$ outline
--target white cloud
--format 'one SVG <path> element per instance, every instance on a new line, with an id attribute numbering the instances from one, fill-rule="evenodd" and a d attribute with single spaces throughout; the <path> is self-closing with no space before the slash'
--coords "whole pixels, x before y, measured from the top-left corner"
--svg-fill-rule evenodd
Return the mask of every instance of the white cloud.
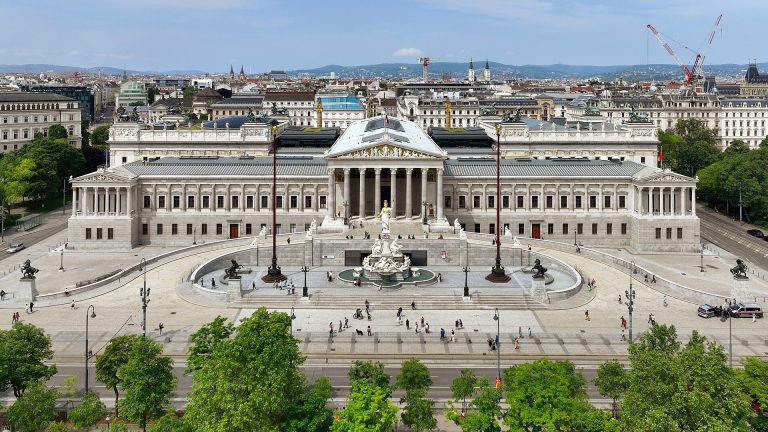
<path id="1" fill-rule="evenodd" d="M 400 48 L 393 53 L 393 56 L 402 57 L 420 57 L 423 55 L 423 51 L 421 49 L 417 48 Z"/>

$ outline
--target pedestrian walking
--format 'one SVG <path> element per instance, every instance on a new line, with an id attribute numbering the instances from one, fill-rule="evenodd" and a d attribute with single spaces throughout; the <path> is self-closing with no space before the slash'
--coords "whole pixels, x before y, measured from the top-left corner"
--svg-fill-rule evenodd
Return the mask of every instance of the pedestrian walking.
<path id="1" fill-rule="evenodd" d="M 622 341 L 626 341 L 626 338 L 625 331 L 623 328 L 621 334 L 621 339 Z"/>
<path id="2" fill-rule="evenodd" d="M 422 327 L 424 327 L 425 323 L 424 318 L 425 317 L 421 316 L 421 321 L 420 319 Z"/>
<path id="3" fill-rule="evenodd" d="M 622 298 L 621 294 L 619 294 L 618 299 L 618 303 L 620 304 L 624 303 L 622 302 Z"/>
<path id="4" fill-rule="evenodd" d="M 31 302 L 29 304 L 29 312 L 32 313 L 33 313 L 33 310 L 34 304 L 35 303 Z"/>
<path id="5" fill-rule="evenodd" d="M 491 338 L 489 337 L 487 340 L 488 345 L 489 347 L 489 351 L 492 351 L 493 346 L 493 342 Z"/>
<path id="6" fill-rule="evenodd" d="M 287 244 L 290 245 L 290 240 L 291 240 L 289 236 L 287 239 Z"/>
<path id="7" fill-rule="evenodd" d="M 415 324 L 415 332 L 418 333 L 419 333 L 419 326 L 418 322 L 416 323 Z"/>
<path id="8" fill-rule="evenodd" d="M 255 290 L 256 288 L 255 284 L 255 280 L 253 281 L 252 282 L 252 289 Z"/>
<path id="9" fill-rule="evenodd" d="M 442 327 L 440 330 L 440 340 L 444 340 L 445 338 L 445 331 Z"/>
<path id="10" fill-rule="evenodd" d="M 71 310 L 75 310 L 75 302 L 76 301 L 72 300 L 71 305 Z"/>
<path id="11" fill-rule="evenodd" d="M 585 320 L 590 321 L 591 321 L 591 319 L 589 315 L 589 311 L 587 309 L 585 312 Z"/>
<path id="12" fill-rule="evenodd" d="M 430 333 L 429 327 L 429 323 L 426 323 L 425 330 L 426 333 Z"/>
<path id="13" fill-rule="evenodd" d="M 412 301 L 411 306 L 413 311 L 414 310 L 416 309 L 415 301 Z"/>
<path id="14" fill-rule="evenodd" d="M 528 327 L 528 330 L 529 338 L 532 338 L 532 332 L 531 327 Z"/>
<path id="15" fill-rule="evenodd" d="M 397 317 L 399 318 L 402 314 L 402 307 L 399 307 L 397 313 Z"/>
<path id="16" fill-rule="evenodd" d="M 12 324 L 15 324 L 17 322 L 16 313 L 15 311 L 13 314 L 12 312 Z"/>
<path id="17" fill-rule="evenodd" d="M 160 323 L 159 324 L 159 334 L 162 335 L 162 330 L 163 332 L 164 326 L 162 322 Z"/>
<path id="18" fill-rule="evenodd" d="M 365 302 L 365 307 L 367 313 L 369 310 L 370 305 L 368 299 L 366 299 Z"/>
<path id="19" fill-rule="evenodd" d="M 756 321 L 756 314 L 753 314 L 752 317 L 752 322 L 755 323 Z"/>
<path id="20" fill-rule="evenodd" d="M 405 323 L 406 325 L 406 329 L 409 330 L 410 328 L 410 324 L 409 319 L 406 319 Z"/>
<path id="21" fill-rule="evenodd" d="M 367 332 L 368 336 L 372 336 L 372 332 L 371 327 L 369 324 L 367 327 Z"/>
<path id="22" fill-rule="evenodd" d="M 402 318 L 403 317 L 399 316 L 397 318 L 397 324 L 398 326 L 402 325 Z"/>
<path id="23" fill-rule="evenodd" d="M 450 342 L 455 342 L 455 333 L 453 329 L 451 331 L 451 335 Z"/>
<path id="24" fill-rule="evenodd" d="M 463 323 L 463 322 L 460 318 L 459 321 L 459 325 L 462 330 L 464 328 Z"/>
<path id="25" fill-rule="evenodd" d="M 520 325 L 518 328 L 518 337 L 521 338 L 522 338 L 522 328 Z"/>
<path id="26" fill-rule="evenodd" d="M 202 276 L 199 281 L 199 283 L 201 286 L 202 287 L 206 286 L 204 284 L 204 279 Z"/>
<path id="27" fill-rule="evenodd" d="M 517 350 L 520 348 L 519 342 L 519 338 L 515 338 L 514 343 L 514 349 Z"/>
<path id="28" fill-rule="evenodd" d="M 648 323 L 652 323 L 654 320 L 653 313 L 650 313 L 648 317 Z"/>
<path id="29" fill-rule="evenodd" d="M 652 283 L 656 283 L 656 280 L 655 275 L 652 275 L 652 279 L 651 281 Z"/>
<path id="30" fill-rule="evenodd" d="M 329 322 L 329 335 L 332 336 L 333 336 L 333 322 L 331 322 L 333 321 Z"/>
<path id="31" fill-rule="evenodd" d="M 29 303 L 26 303 L 25 306 L 25 313 L 27 313 L 27 315 L 30 311 Z"/>
<path id="32" fill-rule="evenodd" d="M 348 328 L 349 327 L 348 324 L 348 319 L 346 316 L 344 319 L 344 328 Z"/>
<path id="33" fill-rule="evenodd" d="M 457 328 L 459 328 L 459 324 L 458 320 L 455 320 L 455 328 L 459 329 Z"/>
<path id="34" fill-rule="evenodd" d="M 215 280 L 212 276 L 211 280 L 211 284 L 212 288 L 216 288 L 216 285 Z"/>
<path id="35" fill-rule="evenodd" d="M 3 290 L 0 290 L 0 301 L 3 301 L 6 294 L 7 293 Z"/>

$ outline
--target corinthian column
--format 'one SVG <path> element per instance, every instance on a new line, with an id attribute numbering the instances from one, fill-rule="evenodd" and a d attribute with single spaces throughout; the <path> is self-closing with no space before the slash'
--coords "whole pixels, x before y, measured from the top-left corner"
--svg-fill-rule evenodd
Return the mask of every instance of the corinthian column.
<path id="1" fill-rule="evenodd" d="M 406 171 L 406 199 L 405 218 L 412 218 L 412 176 L 413 168 L 408 168 L 404 171 Z"/>
<path id="2" fill-rule="evenodd" d="M 366 168 L 360 168 L 359 171 L 360 176 L 359 183 L 359 215 L 360 219 L 365 218 L 365 180 Z"/>

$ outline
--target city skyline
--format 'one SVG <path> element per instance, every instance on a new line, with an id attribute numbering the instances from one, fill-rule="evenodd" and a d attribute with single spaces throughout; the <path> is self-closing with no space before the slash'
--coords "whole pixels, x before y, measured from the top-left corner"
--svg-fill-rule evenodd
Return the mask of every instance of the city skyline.
<path id="1" fill-rule="evenodd" d="M 622 8 L 605 1 L 514 1 L 484 0 L 472 2 L 472 8 L 453 0 L 398 0 L 385 5 L 339 1 L 330 5 L 296 1 L 290 9 L 275 1 L 222 0 L 218 2 L 170 0 L 118 0 L 108 3 L 80 0 L 67 3 L 67 8 L 56 2 L 45 0 L 27 3 L 11 2 L 3 6 L 8 20 L 0 34 L 17 43 L 0 48 L 2 64 L 46 63 L 86 67 L 109 66 L 138 70 L 200 69 L 210 72 L 226 72 L 231 64 L 237 69 L 242 64 L 248 74 L 273 69 L 309 69 L 331 64 L 354 65 L 403 62 L 416 64 L 419 56 L 428 56 L 439 62 L 483 61 L 487 58 L 497 62 L 516 65 L 533 64 L 615 65 L 674 62 L 644 27 L 651 22 L 662 32 L 684 62 L 689 63 L 694 54 L 682 44 L 696 51 L 702 47 L 718 13 L 725 15 L 705 64 L 744 63 L 751 59 L 763 60 L 762 54 L 743 42 L 753 39 L 768 4 L 754 4 L 744 0 L 729 2 L 726 7 L 713 1 L 682 1 L 670 6 L 660 1 L 634 2 Z M 39 23 L 34 32 L 28 30 L 30 15 Z M 64 28 L 56 22 L 85 23 Z"/>

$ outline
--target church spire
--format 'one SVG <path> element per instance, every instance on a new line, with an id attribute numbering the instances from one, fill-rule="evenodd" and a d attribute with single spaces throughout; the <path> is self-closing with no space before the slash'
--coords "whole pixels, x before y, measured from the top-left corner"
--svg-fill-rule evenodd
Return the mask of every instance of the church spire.
<path id="1" fill-rule="evenodd" d="M 470 83 L 474 83 L 475 81 L 475 74 L 473 61 L 472 57 L 470 60 L 468 74 L 468 80 Z"/>
<path id="2" fill-rule="evenodd" d="M 230 79 L 234 80 L 235 76 L 234 72 L 233 67 L 234 66 L 230 65 L 230 70 L 229 75 L 230 73 Z"/>
<path id="3" fill-rule="evenodd" d="M 490 82 L 491 75 L 490 72 L 490 67 L 488 59 L 486 59 L 485 66 L 483 73 L 483 78 L 485 82 Z"/>
<path id="4" fill-rule="evenodd" d="M 243 66 L 241 63 L 241 70 L 240 68 L 239 78 L 240 80 L 244 80 L 246 79 L 246 75 L 245 75 Z"/>

